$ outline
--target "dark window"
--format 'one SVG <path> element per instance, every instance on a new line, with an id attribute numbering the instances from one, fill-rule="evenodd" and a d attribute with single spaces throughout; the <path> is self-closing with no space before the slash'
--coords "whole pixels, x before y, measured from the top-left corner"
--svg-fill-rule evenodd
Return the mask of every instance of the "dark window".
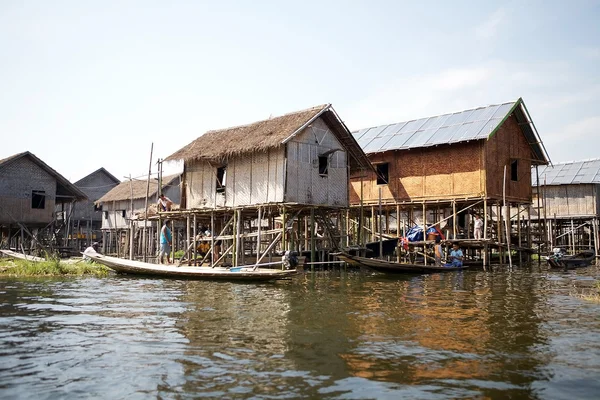
<path id="1" fill-rule="evenodd" d="M 106 211 L 103 212 L 104 216 L 104 219 L 107 220 L 108 220 L 108 212 Z"/>
<path id="2" fill-rule="evenodd" d="M 388 162 L 383 164 L 376 164 L 377 176 L 377 184 L 379 185 L 388 184 L 389 180 L 389 166 Z"/>
<path id="3" fill-rule="evenodd" d="M 511 172 L 511 180 L 514 181 L 518 181 L 518 161 L 516 158 L 515 160 L 511 160 L 511 164 L 510 165 L 511 169 L 510 174 Z"/>
<path id="4" fill-rule="evenodd" d="M 44 209 L 45 207 L 45 191 L 39 191 L 33 190 L 32 193 L 32 208 L 35 209 Z"/>
<path id="5" fill-rule="evenodd" d="M 216 192 L 221 193 L 225 192 L 226 180 L 226 167 L 219 167 L 218 166 L 216 176 L 217 174 L 216 181 Z"/>
<path id="6" fill-rule="evenodd" d="M 323 176 L 328 175 L 328 156 L 319 156 L 318 160 L 319 162 L 319 174 Z"/>
<path id="7" fill-rule="evenodd" d="M 126 210 L 122 210 L 122 217 L 125 218 L 126 218 Z"/>

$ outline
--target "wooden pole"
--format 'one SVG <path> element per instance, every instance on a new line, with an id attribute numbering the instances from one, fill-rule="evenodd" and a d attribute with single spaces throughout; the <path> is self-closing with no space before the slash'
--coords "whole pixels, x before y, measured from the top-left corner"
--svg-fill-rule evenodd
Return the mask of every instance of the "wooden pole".
<path id="1" fill-rule="evenodd" d="M 146 262 L 147 260 L 147 232 L 148 210 L 148 198 L 149 194 L 150 180 L 152 161 L 153 147 L 153 142 L 151 145 L 150 158 L 148 174 L 147 179 L 147 188 L 145 200 L 145 210 L 144 223 L 143 240 L 142 238 L 143 244 L 143 261 Z"/>
<path id="2" fill-rule="evenodd" d="M 422 206 L 423 214 L 422 220 L 423 222 L 423 241 L 424 239 L 423 253 L 426 254 L 427 248 L 427 222 L 426 209 L 426 205 L 424 201 L 423 204 L 423 208 Z M 427 257 L 424 256 L 424 265 L 427 266 Z"/>
<path id="3" fill-rule="evenodd" d="M 503 265 L 504 261 L 503 259 L 504 255 L 502 243 L 502 235 L 503 237 L 501 218 L 502 218 L 501 207 L 499 202 L 496 203 L 497 225 L 497 230 L 498 252 L 500 264 L 501 265 Z"/>
<path id="4" fill-rule="evenodd" d="M 456 206 L 456 202 L 454 199 L 452 202 L 453 214 L 452 218 L 453 222 L 453 239 L 456 239 L 457 237 L 457 223 Z"/>
<path id="5" fill-rule="evenodd" d="M 287 249 L 287 245 L 286 224 L 287 224 L 286 217 L 287 217 L 286 212 L 286 208 L 284 204 L 282 207 L 282 240 L 281 238 L 282 244 L 282 250 L 284 253 Z"/>
<path id="6" fill-rule="evenodd" d="M 315 243 L 315 212 L 314 207 L 311 207 L 310 214 L 310 240 L 311 262 L 311 272 L 314 272 L 314 265 L 316 252 Z"/>
<path id="7" fill-rule="evenodd" d="M 134 236 L 133 215 L 133 194 L 132 181 L 131 174 L 129 174 L 130 190 L 130 227 L 129 248 L 129 259 L 133 261 L 134 240 Z M 91 234 L 90 237 L 91 239 Z"/>
<path id="8" fill-rule="evenodd" d="M 484 198 L 484 216 L 483 214 L 484 222 L 483 237 L 484 241 L 484 245 L 482 257 L 483 259 L 483 265 L 485 271 L 487 267 L 489 262 L 488 255 L 488 245 L 487 241 L 488 235 L 488 211 L 487 198 L 488 197 Z"/>
<path id="9" fill-rule="evenodd" d="M 505 164 L 504 168 L 503 191 L 503 203 L 505 215 L 504 219 L 505 225 L 505 229 L 507 244 L 507 249 L 509 264 L 509 266 L 512 270 L 512 260 L 510 244 L 511 238 L 511 229 L 509 224 L 510 222 L 510 210 L 506 203 L 506 177 L 507 167 Z"/>
<path id="10" fill-rule="evenodd" d="M 379 210 L 379 217 L 378 215 L 379 221 L 378 227 L 379 229 L 379 258 L 383 258 L 383 232 L 382 205 L 382 189 L 383 188 L 379 187 L 378 196 Z"/>
<path id="11" fill-rule="evenodd" d="M 360 209 L 359 214 L 358 229 L 357 242 L 358 246 L 363 246 L 363 231 L 364 217 L 363 194 L 363 179 L 365 171 L 361 168 L 360 195 L 360 206 L 359 204 Z M 311 224 L 313 223 L 312 214 L 311 215 Z M 310 268 L 314 270 L 313 265 L 312 263 Z M 312 259 L 311 262 L 315 262 Z M 310 212 L 314 212 L 314 210 Z"/>
<path id="12" fill-rule="evenodd" d="M 599 251 L 598 244 L 599 246 L 598 239 L 598 221 L 595 217 L 592 221 L 593 227 L 593 232 L 594 250 L 597 256 L 598 254 L 598 249 Z"/>
<path id="13" fill-rule="evenodd" d="M 262 207 L 258 206 L 258 211 L 257 224 L 258 222 L 257 231 L 257 239 L 256 252 L 256 256 L 257 260 L 260 257 L 261 253 L 262 233 Z"/>
<path id="14" fill-rule="evenodd" d="M 194 213 L 193 218 L 193 224 L 192 228 L 193 240 L 192 238 L 193 244 L 193 253 L 192 251 L 193 259 L 193 265 L 196 266 L 197 264 L 197 214 Z M 213 231 L 211 229 L 211 237 Z"/>

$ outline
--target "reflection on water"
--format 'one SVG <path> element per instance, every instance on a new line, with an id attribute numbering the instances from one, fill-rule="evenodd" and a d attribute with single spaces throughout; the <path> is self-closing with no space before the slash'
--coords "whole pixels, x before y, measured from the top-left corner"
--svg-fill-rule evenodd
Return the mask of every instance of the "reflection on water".
<path id="1" fill-rule="evenodd" d="M 0 398 L 179 398 L 183 397 L 236 398 L 424 398 L 595 398 L 600 391 L 600 321 L 597 316 L 600 306 L 569 295 L 600 277 L 597 266 L 567 273 L 552 273 L 538 269 L 473 271 L 417 276 L 387 277 L 362 273 L 323 273 L 299 276 L 290 281 L 255 284 L 129 278 L 120 276 L 104 278 L 0 280 Z"/>

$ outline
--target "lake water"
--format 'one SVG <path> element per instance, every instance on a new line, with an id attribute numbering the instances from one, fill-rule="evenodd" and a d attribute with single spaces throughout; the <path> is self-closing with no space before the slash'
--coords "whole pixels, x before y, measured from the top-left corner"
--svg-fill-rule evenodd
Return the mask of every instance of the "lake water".
<path id="1" fill-rule="evenodd" d="M 600 305 L 573 297 L 600 278 L 598 266 L 567 272 L 550 272 L 536 266 L 511 270 L 497 268 L 490 272 L 469 271 L 430 275 L 385 277 L 361 272 L 321 272 L 299 276 L 289 281 L 253 284 L 137 278 L 113 275 L 107 278 L 0 279 L 0 399 L 37 399 L 90 398 L 122 399 L 243 398 L 270 399 L 311 398 L 354 399 L 444 399 L 449 398 L 600 399 Z"/>

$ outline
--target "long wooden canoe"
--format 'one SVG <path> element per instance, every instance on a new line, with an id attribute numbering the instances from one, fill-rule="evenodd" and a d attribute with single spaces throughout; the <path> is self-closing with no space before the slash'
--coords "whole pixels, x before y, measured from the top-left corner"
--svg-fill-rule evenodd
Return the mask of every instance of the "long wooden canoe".
<path id="1" fill-rule="evenodd" d="M 468 265 L 460 267 L 445 266 L 439 267 L 426 265 L 399 263 L 351 255 L 344 252 L 334 254 L 337 258 L 348 263 L 349 264 L 357 266 L 364 266 L 375 271 L 383 273 L 431 273 L 457 271 L 468 269 Z"/>
<path id="2" fill-rule="evenodd" d="M 211 280 L 268 281 L 288 278 L 296 274 L 297 270 L 282 270 L 263 268 L 254 269 L 253 265 L 242 267 L 231 268 L 219 267 L 209 267 L 165 265 L 148 263 L 137 261 L 107 256 L 97 253 L 89 253 L 85 255 L 93 260 L 110 268 L 118 273 L 165 277 L 170 278 L 180 278 L 204 280 Z"/>
<path id="3" fill-rule="evenodd" d="M 8 257 L 30 261 L 35 262 L 41 262 L 46 260 L 43 258 L 38 257 L 16 252 L 11 250 L 0 250 L 0 253 Z"/>

